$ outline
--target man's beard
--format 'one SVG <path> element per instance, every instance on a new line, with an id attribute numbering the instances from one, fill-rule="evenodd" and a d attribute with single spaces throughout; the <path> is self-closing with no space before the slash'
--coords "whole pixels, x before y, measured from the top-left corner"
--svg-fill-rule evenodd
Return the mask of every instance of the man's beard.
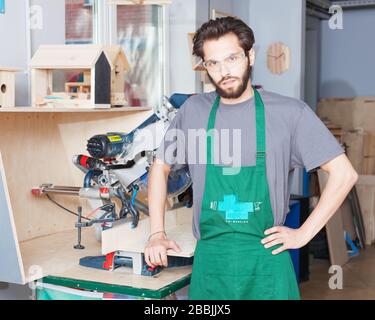
<path id="1" fill-rule="evenodd" d="M 231 79 L 234 80 L 240 79 L 241 78 L 232 77 L 228 77 L 224 78 L 218 83 L 215 82 L 211 76 L 207 73 L 208 77 L 210 81 L 215 87 L 217 94 L 221 97 L 227 99 L 236 99 L 240 97 L 243 94 L 247 87 L 252 71 L 252 66 L 250 65 L 249 64 L 245 72 L 242 77 L 241 82 L 237 89 L 233 91 L 229 92 L 226 90 L 222 89 L 219 85 L 219 84 Z"/>

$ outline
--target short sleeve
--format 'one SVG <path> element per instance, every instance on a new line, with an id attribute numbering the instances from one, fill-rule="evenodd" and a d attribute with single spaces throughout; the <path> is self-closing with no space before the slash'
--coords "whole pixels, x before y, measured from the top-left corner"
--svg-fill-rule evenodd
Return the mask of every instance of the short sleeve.
<path id="1" fill-rule="evenodd" d="M 304 104 L 296 124 L 294 133 L 292 139 L 291 166 L 292 169 L 299 167 L 305 167 L 307 171 L 311 171 L 316 168 L 344 153 L 344 150 L 337 140 L 325 125 L 308 105 Z"/>
<path id="2" fill-rule="evenodd" d="M 172 167 L 172 169 L 177 169 L 186 165 L 187 164 L 186 147 L 185 120 L 185 109 L 188 104 L 188 99 L 180 108 L 177 112 L 174 118 L 171 122 L 156 153 L 156 158 L 162 161 L 166 164 Z"/>

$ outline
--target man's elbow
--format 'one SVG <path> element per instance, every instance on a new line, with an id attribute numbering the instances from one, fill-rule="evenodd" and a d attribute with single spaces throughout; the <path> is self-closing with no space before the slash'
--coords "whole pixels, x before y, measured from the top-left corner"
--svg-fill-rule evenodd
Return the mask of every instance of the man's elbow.
<path id="1" fill-rule="evenodd" d="M 344 179 L 344 184 L 348 185 L 346 186 L 350 188 L 351 188 L 355 185 L 358 180 L 359 176 L 355 169 L 351 166 L 345 170 Z"/>
<path id="2" fill-rule="evenodd" d="M 350 183 L 354 186 L 358 180 L 359 178 L 359 176 L 355 169 L 353 168 L 350 173 L 349 180 Z"/>
<path id="3" fill-rule="evenodd" d="M 359 176 L 349 160 L 346 155 L 341 155 L 320 167 L 327 172 L 338 181 L 340 181 L 340 185 L 345 185 L 349 187 L 353 187 L 358 180 Z"/>

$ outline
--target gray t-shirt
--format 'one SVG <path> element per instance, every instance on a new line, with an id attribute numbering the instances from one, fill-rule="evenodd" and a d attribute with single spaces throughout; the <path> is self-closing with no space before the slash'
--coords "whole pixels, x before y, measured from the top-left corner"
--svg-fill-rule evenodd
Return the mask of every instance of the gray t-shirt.
<path id="1" fill-rule="evenodd" d="M 289 209 L 290 190 L 293 172 L 296 167 L 305 167 L 309 172 L 345 152 L 335 138 L 308 105 L 299 100 L 259 89 L 265 107 L 266 135 L 266 163 L 267 177 L 274 218 L 274 225 L 283 225 Z M 200 239 L 199 226 L 200 212 L 205 182 L 206 165 L 200 164 L 199 159 L 205 159 L 206 149 L 198 142 L 199 138 L 195 137 L 195 147 L 191 148 L 193 138 L 189 139 L 188 129 L 195 129 L 206 130 L 209 116 L 212 106 L 217 96 L 216 92 L 210 92 L 190 97 L 181 107 L 171 124 L 157 153 L 156 157 L 171 166 L 171 171 L 187 164 L 193 181 L 193 233 L 196 238 Z M 256 154 L 255 98 L 254 97 L 244 102 L 232 105 L 220 103 L 217 112 L 215 126 L 216 130 L 226 129 L 229 134 L 229 143 L 235 138 L 238 142 L 238 135 L 233 134 L 241 128 L 241 166 L 255 166 Z M 230 165 L 227 160 L 223 160 L 219 155 L 218 165 Z M 168 135 L 168 131 L 176 129 L 184 134 Z M 195 152 L 195 157 L 189 157 L 189 152 Z M 223 143 L 218 134 L 219 146 Z M 229 148 L 231 156 L 234 149 Z M 221 153 L 215 149 L 215 155 Z M 185 156 L 180 156 L 183 149 Z M 171 136 L 176 137 L 172 142 Z"/>

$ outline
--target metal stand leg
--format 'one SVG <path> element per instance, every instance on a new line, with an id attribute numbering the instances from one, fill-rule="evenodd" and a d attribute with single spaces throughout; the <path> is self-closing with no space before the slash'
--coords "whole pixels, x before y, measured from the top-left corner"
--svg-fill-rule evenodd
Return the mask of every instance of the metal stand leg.
<path id="1" fill-rule="evenodd" d="M 82 250 L 86 248 L 82 245 L 81 244 L 81 235 L 82 229 L 81 225 L 82 217 L 82 207 L 78 207 L 78 227 L 77 225 L 78 233 L 78 244 L 74 246 L 74 249 L 78 250 Z"/>

